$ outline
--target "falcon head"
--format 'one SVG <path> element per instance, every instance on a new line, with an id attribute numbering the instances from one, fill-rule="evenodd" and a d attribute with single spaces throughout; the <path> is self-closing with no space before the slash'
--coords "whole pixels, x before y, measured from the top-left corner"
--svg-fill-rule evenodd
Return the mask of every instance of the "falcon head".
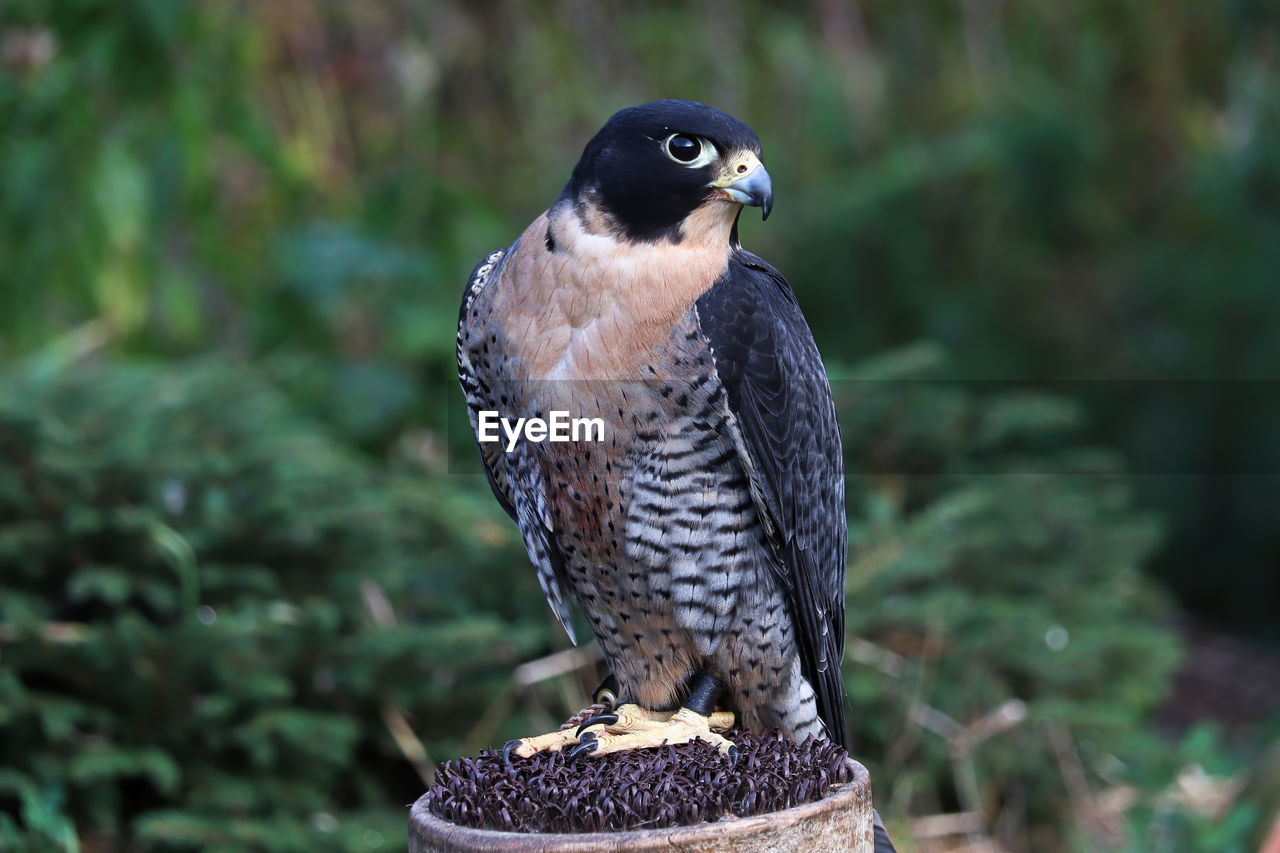
<path id="1" fill-rule="evenodd" d="M 760 160 L 760 140 L 749 127 L 726 113 L 695 101 L 661 100 L 618 111 L 587 144 L 561 197 L 577 206 L 596 207 L 615 234 L 632 242 L 682 241 L 696 234 L 695 239 L 722 239 L 727 243 L 743 205 L 759 206 L 767 219 L 772 205 L 771 179 Z"/>

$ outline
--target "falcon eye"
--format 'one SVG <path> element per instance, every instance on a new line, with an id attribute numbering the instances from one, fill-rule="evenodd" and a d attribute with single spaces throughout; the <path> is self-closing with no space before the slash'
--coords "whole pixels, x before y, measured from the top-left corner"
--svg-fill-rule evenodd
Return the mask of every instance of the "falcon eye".
<path id="1" fill-rule="evenodd" d="M 684 135 L 676 135 L 669 138 L 667 142 L 667 150 L 672 158 L 682 162 L 689 162 L 695 159 L 701 152 L 701 146 L 698 141 Z"/>
<path id="2" fill-rule="evenodd" d="M 671 159 L 685 166 L 696 167 L 706 165 L 715 157 L 715 147 L 702 138 L 679 134 L 673 134 L 664 141 L 664 150 Z"/>

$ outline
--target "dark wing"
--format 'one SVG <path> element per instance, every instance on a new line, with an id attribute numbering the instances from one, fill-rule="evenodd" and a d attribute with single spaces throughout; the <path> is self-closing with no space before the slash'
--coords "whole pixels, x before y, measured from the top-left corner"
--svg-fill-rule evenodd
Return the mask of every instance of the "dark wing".
<path id="1" fill-rule="evenodd" d="M 716 370 L 725 388 L 736 429 L 735 441 L 751 480 L 753 495 L 781 567 L 780 578 L 793 613 L 803 672 L 817 693 L 818 710 L 832 740 L 845 744 L 841 666 L 844 644 L 844 581 L 847 552 L 842 447 L 834 403 L 819 352 L 789 285 L 777 271 L 755 255 L 736 249 L 723 276 L 696 303 L 699 325 L 712 350 Z"/>
<path id="2" fill-rule="evenodd" d="M 546 498 L 547 491 L 541 470 L 526 454 L 506 454 L 501 443 L 482 443 L 477 440 L 476 444 L 488 482 L 500 505 L 517 524 L 545 595 L 556 616 L 572 642 L 576 643 L 569 602 L 563 593 L 565 572 L 563 555 L 554 540 Z M 507 381 L 495 372 L 486 359 L 484 324 L 498 321 L 480 309 L 480 295 L 486 286 L 500 286 L 503 262 L 513 248 L 491 253 L 473 272 L 468 282 L 460 311 L 456 354 L 460 381 L 466 399 L 472 430 L 476 431 L 479 411 L 499 411 L 499 395 L 493 385 Z"/>

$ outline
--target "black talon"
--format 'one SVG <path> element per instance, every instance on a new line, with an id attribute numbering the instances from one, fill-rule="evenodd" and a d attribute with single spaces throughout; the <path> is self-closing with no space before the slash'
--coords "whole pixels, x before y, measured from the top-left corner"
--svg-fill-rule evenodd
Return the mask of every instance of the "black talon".
<path id="1" fill-rule="evenodd" d="M 614 713 L 604 713 L 595 715 L 589 718 L 582 723 L 575 732 L 575 736 L 582 738 L 584 730 L 592 726 L 601 724 L 608 725 L 616 724 L 620 719 L 618 714 Z"/>
<path id="2" fill-rule="evenodd" d="M 514 739 L 505 743 L 502 750 L 502 758 L 505 768 L 511 768 L 511 752 L 521 743 L 521 739 Z"/>
<path id="3" fill-rule="evenodd" d="M 736 745 L 730 745 L 727 751 L 727 755 L 731 760 L 731 766 L 736 766 L 739 759 L 739 751 Z"/>
<path id="4" fill-rule="evenodd" d="M 568 754 L 567 759 L 571 761 L 581 754 L 593 752 L 598 748 L 599 744 L 594 733 L 588 732 L 581 737 L 579 744 L 571 749 Z"/>

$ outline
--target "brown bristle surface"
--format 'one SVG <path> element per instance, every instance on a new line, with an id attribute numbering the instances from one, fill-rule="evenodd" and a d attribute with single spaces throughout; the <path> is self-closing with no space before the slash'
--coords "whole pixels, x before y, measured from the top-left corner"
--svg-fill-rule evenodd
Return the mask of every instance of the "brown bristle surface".
<path id="1" fill-rule="evenodd" d="M 505 766 L 500 749 L 487 749 L 477 756 L 446 762 L 439 769 L 426 795 L 429 809 L 436 816 L 462 826 L 518 832 L 575 833 L 661 828 L 715 821 L 727 815 L 748 817 L 820 800 L 835 786 L 852 780 L 845 749 L 829 741 L 811 738 L 797 744 L 779 733 L 756 734 L 739 730 L 727 734 L 740 751 L 737 764 L 705 741 L 597 756 L 583 755 L 569 762 L 565 752 L 538 754 L 530 758 L 513 757 Z"/>

